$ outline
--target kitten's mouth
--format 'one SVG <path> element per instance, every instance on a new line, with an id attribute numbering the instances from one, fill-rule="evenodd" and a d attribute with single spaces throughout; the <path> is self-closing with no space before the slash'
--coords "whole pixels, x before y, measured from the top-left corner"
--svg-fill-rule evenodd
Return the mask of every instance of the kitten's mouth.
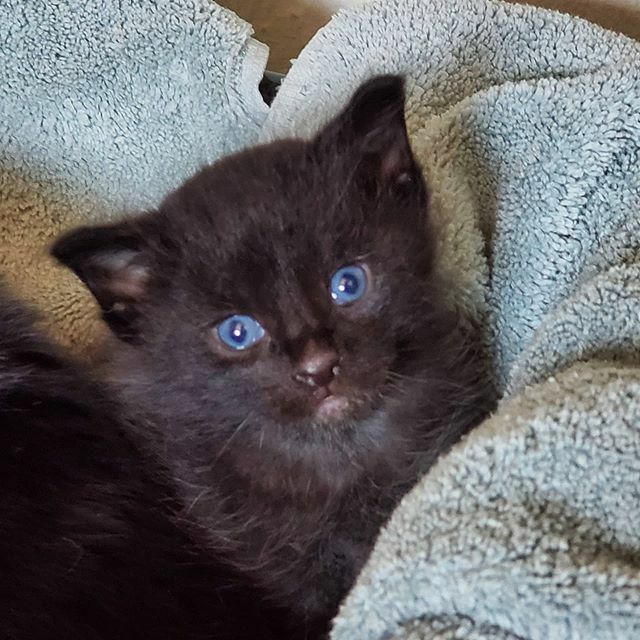
<path id="1" fill-rule="evenodd" d="M 315 417 L 323 421 L 337 422 L 343 420 L 351 412 L 352 404 L 345 396 L 329 394 L 323 399 L 319 403 L 315 411 Z"/>
<path id="2" fill-rule="evenodd" d="M 330 384 L 329 387 L 323 387 L 318 389 L 312 394 L 315 401 L 314 416 L 319 422 L 334 423 L 342 422 L 348 419 L 353 418 L 363 409 L 364 402 L 361 399 L 350 397 L 342 393 L 337 389 L 332 389 Z"/>

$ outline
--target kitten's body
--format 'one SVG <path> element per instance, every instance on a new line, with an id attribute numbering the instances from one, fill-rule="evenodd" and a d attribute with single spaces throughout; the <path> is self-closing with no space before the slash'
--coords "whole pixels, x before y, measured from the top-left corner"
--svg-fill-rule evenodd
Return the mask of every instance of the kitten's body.
<path id="1" fill-rule="evenodd" d="M 114 405 L 86 375 L 64 359 L 34 331 L 31 318 L 15 303 L 0 294 L 0 636 L 8 640 L 130 640 L 146 638 L 173 640 L 229 640 L 286 637 L 255 589 L 241 589 L 238 575 L 201 548 L 195 535 L 176 518 L 177 502 L 153 463 L 136 448 Z"/>
<path id="2" fill-rule="evenodd" d="M 477 421 L 486 407 L 481 360 L 472 338 L 453 313 L 443 308 L 434 271 L 434 248 L 429 226 L 426 188 L 407 141 L 404 119 L 402 83 L 396 78 L 380 78 L 363 87 L 346 110 L 312 141 L 281 141 L 227 158 L 202 171 L 168 198 L 157 210 L 108 227 L 76 230 L 59 241 L 52 252 L 87 282 L 103 309 L 105 319 L 123 343 L 113 356 L 112 375 L 121 399 L 138 426 L 140 442 L 166 466 L 183 507 L 183 516 L 200 528 L 212 553 L 220 554 L 269 593 L 272 600 L 322 628 L 333 615 L 368 554 L 378 530 L 399 498 L 433 459 Z M 267 336 L 245 351 L 230 351 L 220 340 L 217 325 L 232 314 L 246 314 L 259 320 Z M 355 305 L 335 306 L 326 284 L 340 266 L 357 263 L 368 276 L 367 293 Z"/>

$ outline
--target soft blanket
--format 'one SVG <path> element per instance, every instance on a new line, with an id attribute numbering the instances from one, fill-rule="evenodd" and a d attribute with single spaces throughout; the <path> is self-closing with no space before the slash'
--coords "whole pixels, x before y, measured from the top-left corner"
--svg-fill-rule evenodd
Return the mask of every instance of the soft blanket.
<path id="1" fill-rule="evenodd" d="M 255 140 L 267 110 L 257 90 L 269 50 L 251 38 L 251 27 L 209 0 L 55 0 L 1 0 L 0 13 L 0 271 L 17 292 L 44 309 L 46 325 L 59 339 L 78 350 L 86 348 L 100 328 L 94 306 L 81 285 L 47 256 L 47 245 L 63 228 L 156 204 L 165 194 L 200 167 Z"/>
<path id="2" fill-rule="evenodd" d="M 308 45 L 286 80 L 265 123 L 264 137 L 311 131 L 341 104 L 356 84 L 374 72 L 403 72 L 409 76 L 408 120 L 415 148 L 429 178 L 441 234 L 443 266 L 457 302 L 483 318 L 501 400 L 497 413 L 443 458 L 404 500 L 380 536 L 372 556 L 334 624 L 333 640 L 432 639 L 629 640 L 640 637 L 640 88 L 640 46 L 631 41 L 567 16 L 520 6 L 464 0 L 388 0 L 358 12 L 341 14 Z"/>
<path id="3" fill-rule="evenodd" d="M 217 107 L 212 139 L 231 138 L 229 147 L 205 142 L 203 129 L 190 130 L 188 113 L 176 106 L 179 143 L 157 147 L 163 137 L 144 117 L 128 122 L 130 87 L 169 82 L 157 68 L 131 65 L 124 81 L 109 63 L 84 67 L 74 76 L 69 63 L 45 78 L 15 71 L 16 92 L 0 85 L 0 105 L 14 109 L 0 123 L 3 172 L 0 187 L 2 233 L 28 234 L 45 219 L 26 187 L 8 208 L 6 180 L 28 165 L 56 180 L 62 165 L 72 185 L 78 165 L 93 203 L 123 182 L 110 211 L 143 194 L 151 201 L 197 163 L 243 144 L 289 134 L 311 134 L 342 105 L 359 82 L 377 72 L 399 72 L 408 75 L 408 120 L 412 141 L 429 181 L 440 241 L 442 275 L 450 282 L 451 302 L 483 327 L 501 400 L 496 413 L 437 463 L 401 504 L 381 534 L 370 559 L 334 623 L 333 640 L 432 639 L 629 640 L 640 637 L 640 93 L 640 45 L 582 21 L 548 11 L 486 0 L 388 0 L 338 16 L 314 38 L 294 65 L 269 113 L 252 101 L 212 105 L 209 93 L 223 95 L 219 65 L 244 66 L 249 31 L 206 1 L 111 3 L 111 11 L 141 11 L 150 20 L 180 25 L 183 12 L 208 35 L 194 54 L 194 27 L 187 28 L 189 47 L 172 48 L 174 65 L 209 65 L 166 94 L 202 114 Z M 93 98 L 121 81 L 120 100 L 106 103 L 123 129 L 116 145 L 104 120 L 89 118 L 86 143 L 77 147 L 61 128 L 74 121 L 74 102 L 46 101 L 50 89 L 90 83 Z M 72 45 L 87 37 L 87 29 L 77 20 L 60 47 L 79 64 L 93 49 L 79 56 Z M 0 39 L 6 52 L 7 20 L 35 21 L 13 0 L 10 15 L 0 17 Z M 146 50 L 160 35 L 131 27 L 130 50 Z M 108 37 L 96 45 L 95 60 L 120 60 Z M 14 36 L 12 48 L 23 52 L 27 70 L 43 63 Z M 162 120 L 164 92 L 157 92 L 149 107 L 172 132 L 171 117 Z M 30 115 L 37 98 L 52 106 L 36 128 Z M 104 189 L 88 189 L 106 157 L 110 159 L 109 179 L 95 178 Z M 62 295 L 54 304 L 66 314 L 74 301 Z M 99 209 L 86 207 L 76 217 L 92 218 Z M 233 64 L 219 52 L 240 56 Z M 53 16 L 38 23 L 52 29 Z M 50 79 L 69 73 L 58 85 Z M 77 163 L 66 160 L 73 149 Z M 56 143 L 66 150 L 54 155 Z"/>

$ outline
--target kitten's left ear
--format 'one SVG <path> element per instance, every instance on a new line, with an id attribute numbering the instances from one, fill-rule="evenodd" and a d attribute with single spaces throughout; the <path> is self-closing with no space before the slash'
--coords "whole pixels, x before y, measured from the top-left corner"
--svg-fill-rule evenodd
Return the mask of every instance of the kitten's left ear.
<path id="1" fill-rule="evenodd" d="M 418 170 L 408 138 L 404 114 L 405 100 L 404 82 L 401 76 L 385 75 L 376 77 L 366 82 L 359 88 L 343 111 L 319 133 L 315 142 L 323 147 L 341 148 L 346 147 L 355 153 L 370 177 L 381 183 L 401 186 L 412 182 L 417 174 Z"/>

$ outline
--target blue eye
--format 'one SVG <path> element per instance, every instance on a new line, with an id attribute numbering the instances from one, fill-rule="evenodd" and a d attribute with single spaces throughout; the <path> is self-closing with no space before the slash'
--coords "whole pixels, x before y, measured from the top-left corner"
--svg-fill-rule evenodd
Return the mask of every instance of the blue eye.
<path id="1" fill-rule="evenodd" d="M 356 301 L 364 295 L 367 287 L 367 278 L 365 270 L 362 266 L 353 264 L 343 267 L 335 272 L 331 279 L 330 288 L 331 296 L 335 304 L 340 305 L 347 305 Z"/>
<path id="2" fill-rule="evenodd" d="M 224 319 L 217 327 L 217 333 L 220 340 L 228 347 L 234 350 L 244 350 L 250 347 L 262 339 L 265 335 L 265 331 L 261 325 L 255 320 L 249 316 L 237 314 Z"/>

